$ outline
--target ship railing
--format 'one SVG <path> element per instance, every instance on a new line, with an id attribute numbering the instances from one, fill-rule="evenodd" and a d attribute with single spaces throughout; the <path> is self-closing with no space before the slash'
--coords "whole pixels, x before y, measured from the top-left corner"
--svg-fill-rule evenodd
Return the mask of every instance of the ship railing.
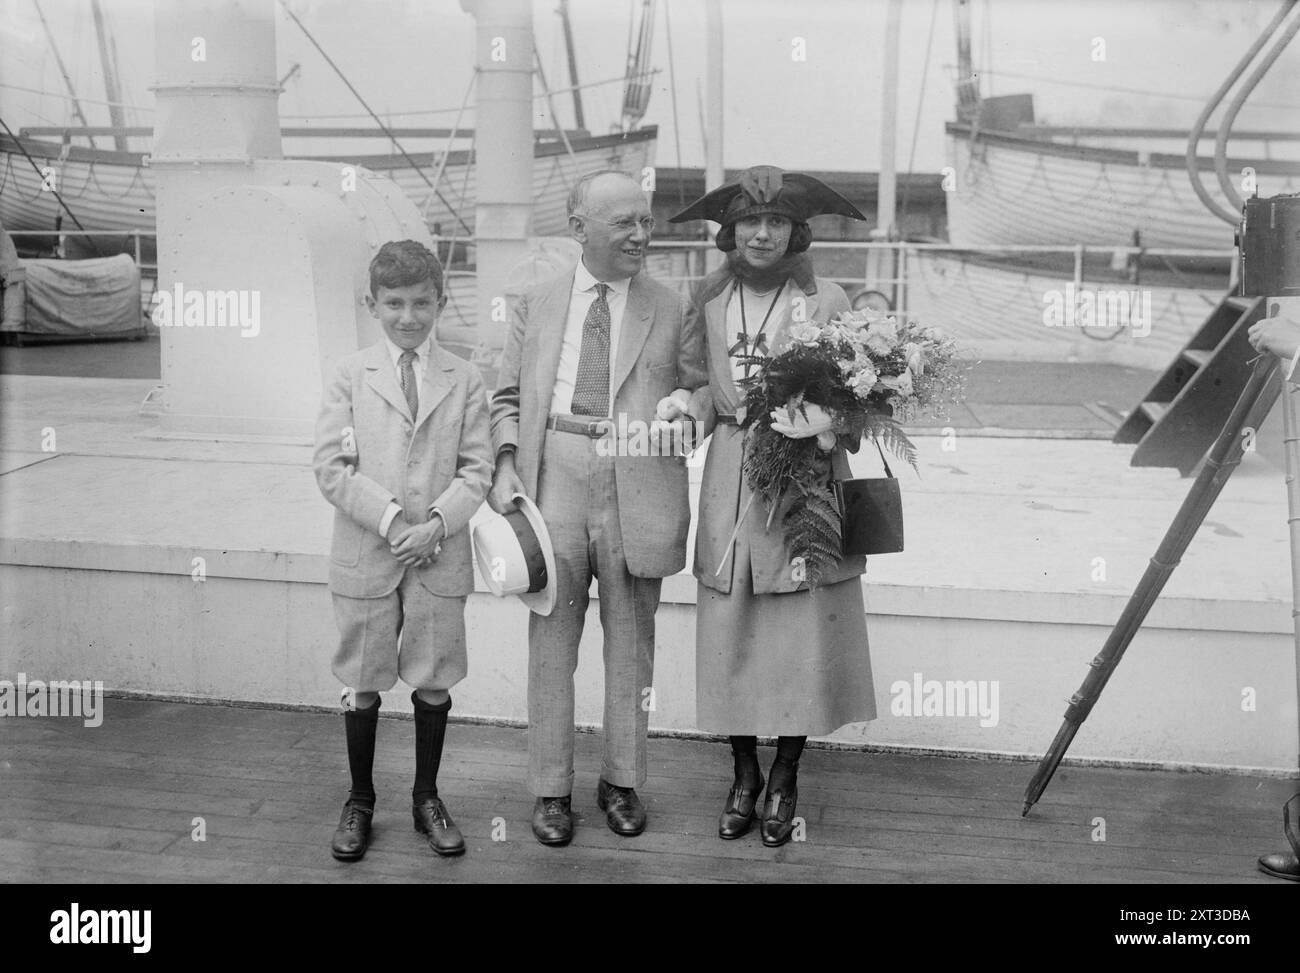
<path id="1" fill-rule="evenodd" d="M 1106 326 L 1089 324 L 1079 315 L 1069 328 L 1044 328 L 1047 302 L 1065 302 L 1082 300 L 1106 301 L 1111 316 L 1123 312 L 1123 297 L 1134 310 L 1138 300 L 1164 341 L 1182 342 L 1177 336 L 1190 333 L 1235 284 L 1238 267 L 1235 249 L 1156 248 L 1125 245 L 962 245 L 900 241 L 815 241 L 813 257 L 819 274 L 843 286 L 851 301 L 870 290 L 882 293 L 892 312 L 938 326 L 960 338 L 976 334 L 1014 347 L 1052 345 L 1075 336 L 1102 341 L 1113 340 L 1126 330 L 1108 318 Z M 722 257 L 711 242 L 702 240 L 654 240 L 650 245 L 647 272 L 687 297 L 694 286 Z M 482 339 L 473 271 L 456 264 L 447 273 L 449 301 L 439 331 L 471 346 Z M 1143 342 L 1145 368 L 1168 350 L 1158 342 Z M 1132 334 L 1142 330 L 1131 315 Z"/>
<path id="2" fill-rule="evenodd" d="M 1191 266 L 1222 268 L 1226 264 L 1227 270 L 1209 291 L 1218 292 L 1236 287 L 1239 268 L 1236 249 L 1164 248 L 1123 245 L 963 245 L 901 241 L 813 241 L 812 251 L 826 256 L 816 261 L 820 274 L 844 286 L 851 298 L 866 289 L 884 293 L 895 310 L 906 311 L 907 297 L 924 254 L 945 255 L 964 260 L 971 258 L 1013 258 L 1018 255 L 1038 259 L 1057 256 L 1070 267 L 1070 281 L 1079 293 L 1089 280 L 1089 261 L 1107 258 L 1112 268 L 1129 270 L 1130 286 L 1142 286 L 1142 267 L 1156 261 L 1170 270 L 1171 277 L 1190 289 L 1206 289 L 1203 281 L 1190 282 L 1186 269 Z M 711 241 L 663 240 L 650 242 L 652 270 L 657 279 L 685 293 L 713 267 L 707 256 L 718 252 Z M 1039 265 L 1026 264 L 1025 272 L 1047 277 L 1054 276 L 1056 269 Z M 846 265 L 860 260 L 861 274 L 847 272 Z M 1211 305 L 1218 301 L 1207 294 L 1203 298 Z M 822 269 L 829 263 L 831 272 Z"/>
<path id="3" fill-rule="evenodd" d="M 132 247 L 135 263 L 141 268 L 142 277 L 146 269 L 151 270 L 156 277 L 157 266 L 155 262 L 144 262 L 142 240 L 147 239 L 156 240 L 157 235 L 156 231 L 133 230 L 97 231 L 61 230 L 36 231 L 22 230 L 8 231 L 11 237 L 31 238 L 29 237 L 56 238 L 60 243 L 54 250 L 55 256 L 62 257 L 67 254 L 62 242 L 68 238 L 80 238 L 93 240 L 97 238 L 129 238 L 132 242 Z"/>
<path id="4" fill-rule="evenodd" d="M 1066 267 L 1077 294 L 1098 277 L 1089 271 L 1090 261 L 1107 258 L 1113 271 L 1128 269 L 1129 287 L 1142 287 L 1143 262 L 1160 261 L 1169 269 L 1176 286 L 1198 295 L 1202 303 L 1213 307 L 1225 291 L 1236 287 L 1239 268 L 1236 249 L 1155 248 L 1126 245 L 962 245 L 901 241 L 813 241 L 819 274 L 843 286 L 851 300 L 866 291 L 880 291 L 896 313 L 909 314 L 910 296 L 918 286 L 925 287 L 926 258 L 948 256 L 963 262 L 1022 256 L 1027 258 L 1023 266 L 1002 267 L 1038 276 L 1063 278 Z M 649 270 L 657 279 L 685 294 L 717 264 L 718 252 L 710 240 L 660 240 L 650 243 Z M 48 231 L 14 231 L 13 237 L 58 239 L 60 253 L 67 238 L 107 238 L 127 242 L 141 273 L 141 311 L 149 313 L 157 280 L 157 262 L 147 260 L 146 244 L 156 241 L 156 232 L 143 230 L 96 231 L 54 230 Z M 474 270 L 453 264 L 446 272 L 450 300 L 447 325 L 475 326 Z M 1189 274 L 1188 266 L 1213 267 L 1213 273 Z M 981 307 L 980 311 L 995 315 L 1011 307 Z M 1116 286 L 1112 279 L 1103 286 Z"/>

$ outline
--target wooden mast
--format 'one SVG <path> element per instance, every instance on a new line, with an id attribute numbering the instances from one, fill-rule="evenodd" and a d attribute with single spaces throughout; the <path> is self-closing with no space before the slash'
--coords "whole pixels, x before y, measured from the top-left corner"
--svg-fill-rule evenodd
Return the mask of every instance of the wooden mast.
<path id="1" fill-rule="evenodd" d="M 57 65 L 70 97 L 74 116 L 79 120 L 83 128 L 90 129 L 89 122 L 83 111 L 70 75 L 61 56 L 54 36 L 40 6 L 39 0 L 33 0 L 33 4 L 36 10 Z M 91 148 L 97 148 L 93 135 L 87 137 Z"/>
<path id="2" fill-rule="evenodd" d="M 579 129 L 586 129 L 585 120 L 571 25 L 568 8 L 568 0 L 559 0 L 558 16 L 560 16 L 568 63 L 568 68 L 574 106 L 575 127 Z"/>
<path id="3" fill-rule="evenodd" d="M 115 130 L 113 134 L 115 149 L 120 152 L 130 151 L 125 131 L 126 121 L 122 106 L 120 90 L 113 61 L 110 53 L 101 0 L 92 0 L 92 10 L 104 79 L 104 84 L 111 124 Z"/>

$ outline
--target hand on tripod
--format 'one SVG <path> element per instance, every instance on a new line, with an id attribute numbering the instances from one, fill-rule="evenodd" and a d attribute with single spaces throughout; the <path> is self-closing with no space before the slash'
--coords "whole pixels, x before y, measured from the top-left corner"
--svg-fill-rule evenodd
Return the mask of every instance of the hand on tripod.
<path id="1" fill-rule="evenodd" d="M 1251 326 L 1248 330 L 1248 341 L 1258 351 L 1271 353 L 1286 361 L 1293 360 L 1300 349 L 1300 324 L 1285 317 L 1278 316 L 1262 319 Z"/>

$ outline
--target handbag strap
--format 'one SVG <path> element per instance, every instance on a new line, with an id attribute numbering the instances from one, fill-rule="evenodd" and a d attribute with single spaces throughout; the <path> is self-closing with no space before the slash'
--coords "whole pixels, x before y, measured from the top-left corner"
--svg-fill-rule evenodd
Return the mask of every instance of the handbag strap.
<path id="1" fill-rule="evenodd" d="M 879 442 L 874 436 L 873 438 L 873 442 L 877 447 L 885 472 L 886 476 L 892 478 L 893 475 Z"/>

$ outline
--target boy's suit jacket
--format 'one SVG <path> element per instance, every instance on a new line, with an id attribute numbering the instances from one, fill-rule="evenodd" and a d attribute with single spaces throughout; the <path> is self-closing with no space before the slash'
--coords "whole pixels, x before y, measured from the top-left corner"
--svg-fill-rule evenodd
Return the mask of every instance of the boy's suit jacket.
<path id="1" fill-rule="evenodd" d="M 494 454 L 506 445 L 516 446 L 516 469 L 530 497 L 536 499 L 543 445 L 575 274 L 571 272 L 528 290 L 516 303 L 502 358 L 497 390 L 492 400 L 492 442 Z M 705 383 L 701 326 L 686 323 L 686 304 L 679 295 L 642 272 L 631 278 L 610 382 L 613 418 L 651 423 L 659 400 L 678 388 L 693 390 Z M 678 572 L 685 565 L 685 543 L 690 517 L 686 460 L 676 456 L 619 455 L 614 460 L 620 524 L 629 572 L 636 577 L 664 577 Z"/>
<path id="2" fill-rule="evenodd" d="M 407 568 L 390 553 L 390 544 L 377 530 L 391 500 L 401 505 L 407 520 L 414 524 L 429 521 L 432 506 L 440 510 L 447 529 L 441 552 L 430 565 L 416 570 L 423 585 L 434 594 L 451 597 L 470 594 L 474 583 L 468 522 L 482 502 L 490 485 L 492 470 L 486 390 L 476 367 L 433 345 L 419 396 L 419 413 L 413 423 L 385 340 L 341 359 L 325 393 L 317 425 L 314 470 L 321 491 L 335 508 L 330 574 L 331 591 L 354 598 L 380 597 L 394 591 Z"/>

